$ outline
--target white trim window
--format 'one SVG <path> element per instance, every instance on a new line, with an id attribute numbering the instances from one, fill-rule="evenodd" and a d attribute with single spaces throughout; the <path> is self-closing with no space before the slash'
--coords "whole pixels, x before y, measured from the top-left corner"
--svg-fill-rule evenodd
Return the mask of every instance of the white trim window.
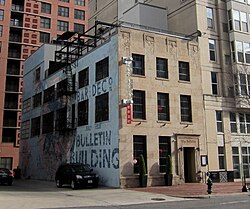
<path id="1" fill-rule="evenodd" d="M 210 61 L 216 61 L 216 43 L 214 39 L 209 39 L 209 53 Z"/>
<path id="2" fill-rule="evenodd" d="M 216 111 L 216 118 L 217 128 L 217 132 L 223 132 L 223 122 L 222 111 Z"/>
<path id="3" fill-rule="evenodd" d="M 207 12 L 207 27 L 210 29 L 214 29 L 214 19 L 213 8 L 208 7 L 206 8 Z"/>
<path id="4" fill-rule="evenodd" d="M 248 26 L 247 13 L 236 10 L 233 10 L 234 29 L 238 31 L 248 32 Z"/>
<path id="5" fill-rule="evenodd" d="M 218 83 L 218 73 L 216 72 L 211 72 L 211 76 L 212 90 L 212 94 L 214 95 L 218 95 L 219 94 Z"/>

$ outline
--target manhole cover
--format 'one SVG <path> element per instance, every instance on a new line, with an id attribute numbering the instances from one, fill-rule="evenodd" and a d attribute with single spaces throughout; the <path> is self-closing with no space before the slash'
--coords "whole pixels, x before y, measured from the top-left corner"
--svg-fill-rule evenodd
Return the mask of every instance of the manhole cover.
<path id="1" fill-rule="evenodd" d="M 166 199 L 162 198 L 153 198 L 150 200 L 159 201 L 164 201 Z"/>

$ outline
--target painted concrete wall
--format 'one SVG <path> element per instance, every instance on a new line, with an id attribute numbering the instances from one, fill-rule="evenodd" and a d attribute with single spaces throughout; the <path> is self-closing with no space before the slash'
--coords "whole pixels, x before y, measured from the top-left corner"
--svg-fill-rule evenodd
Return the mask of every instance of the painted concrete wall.
<path id="1" fill-rule="evenodd" d="M 77 128 L 73 150 L 70 161 L 76 162 L 87 163 L 92 167 L 100 174 L 101 184 L 108 186 L 117 187 L 120 185 L 119 178 L 119 151 L 118 147 L 119 139 L 118 132 L 119 122 L 118 109 L 119 111 L 118 96 L 118 78 L 119 70 L 118 72 L 117 42 L 117 38 L 115 35 L 110 42 L 97 49 L 86 56 L 79 61 L 77 71 L 84 69 L 89 66 L 89 77 L 90 79 L 89 86 L 79 89 L 76 96 L 76 103 L 89 99 L 89 126 L 82 126 Z M 95 97 L 108 92 L 109 92 L 109 120 L 103 122 L 95 123 Z M 103 59 L 109 55 L 109 77 L 103 79 L 95 83 L 95 63 Z"/>
<path id="2" fill-rule="evenodd" d="M 76 106 L 76 116 L 77 114 L 77 103 L 87 99 L 89 100 L 89 122 L 88 126 L 77 127 L 76 131 L 66 133 L 62 135 L 58 132 L 55 132 L 21 140 L 20 149 L 21 160 L 20 164 L 24 178 L 42 179 L 53 180 L 58 165 L 63 162 L 76 162 L 87 163 L 100 175 L 100 184 L 112 187 L 119 187 L 119 157 L 118 144 L 119 140 L 118 131 L 118 75 L 117 48 L 117 38 L 114 36 L 110 41 L 103 46 L 95 49 L 77 62 L 72 69 L 73 74 L 76 74 L 76 80 L 78 80 L 78 72 L 89 66 L 89 86 L 77 90 L 76 98 L 72 101 Z M 32 82 L 35 69 L 40 66 L 44 69 L 48 66 L 48 62 L 53 56 L 53 49 L 45 45 L 27 60 L 25 67 L 24 83 L 26 90 L 24 99 L 30 98 L 38 92 L 34 83 Z M 109 120 L 103 122 L 95 123 L 95 97 L 108 92 L 109 92 Z M 22 118 L 22 122 L 29 120 L 35 117 L 41 116 L 49 112 L 54 111 L 65 106 L 65 100 L 55 100 L 55 101 L 47 103 L 24 114 Z M 103 79 L 95 83 L 95 63 L 109 56 L 109 77 Z M 38 90 L 41 92 L 51 86 L 55 85 L 66 77 L 63 71 L 59 71 L 44 80 L 41 80 L 41 88 Z"/>

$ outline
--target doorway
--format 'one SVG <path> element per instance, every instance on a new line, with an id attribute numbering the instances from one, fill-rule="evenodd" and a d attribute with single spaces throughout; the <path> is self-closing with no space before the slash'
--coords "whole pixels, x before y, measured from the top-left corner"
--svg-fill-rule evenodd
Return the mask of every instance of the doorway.
<path id="1" fill-rule="evenodd" d="M 184 147 L 183 151 L 184 151 L 184 169 L 185 183 L 192 183 L 196 182 L 196 177 L 195 160 L 195 148 L 193 147 Z"/>

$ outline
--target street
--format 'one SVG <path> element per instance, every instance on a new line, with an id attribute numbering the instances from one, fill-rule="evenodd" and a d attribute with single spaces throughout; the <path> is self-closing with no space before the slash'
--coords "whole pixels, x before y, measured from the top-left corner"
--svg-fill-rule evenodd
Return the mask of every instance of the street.
<path id="1" fill-rule="evenodd" d="M 195 199 L 193 198 L 183 198 L 171 197 L 160 194 L 156 194 L 147 192 L 141 192 L 122 189 L 115 189 L 102 187 L 100 188 L 86 188 L 77 190 L 73 190 L 69 187 L 59 188 L 56 187 L 54 182 L 30 180 L 19 180 L 14 182 L 13 186 L 6 186 L 0 185 L 0 209 L 53 209 L 57 208 L 68 209 L 82 209 L 80 208 L 97 209 L 104 208 L 111 209 L 115 209 L 119 208 L 124 209 L 148 209 L 152 208 L 159 209 L 163 208 L 172 209 L 194 209 L 198 208 L 207 209 L 248 209 L 250 204 L 250 198 L 249 193 L 232 194 L 223 196 L 221 195 Z"/>

